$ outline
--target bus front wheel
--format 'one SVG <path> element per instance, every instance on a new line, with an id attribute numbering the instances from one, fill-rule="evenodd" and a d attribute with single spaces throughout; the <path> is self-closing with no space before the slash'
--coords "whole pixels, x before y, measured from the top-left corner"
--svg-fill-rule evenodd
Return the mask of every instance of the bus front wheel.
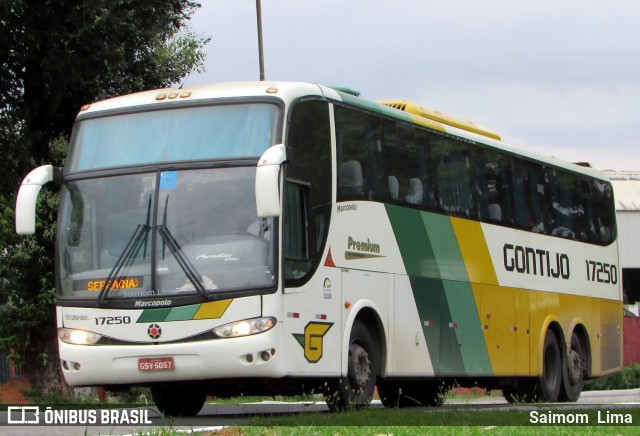
<path id="1" fill-rule="evenodd" d="M 178 385 L 159 385 L 151 387 L 152 398 L 157 407 L 162 414 L 169 417 L 192 416 L 197 415 L 204 405 L 206 400 L 207 395 L 203 392 L 196 389 L 189 389 L 179 386 Z"/>
<path id="2" fill-rule="evenodd" d="M 563 361 L 555 334 L 551 330 L 547 330 L 545 337 L 543 348 L 543 362 L 542 375 L 535 378 L 526 378 L 518 379 L 516 383 L 511 386 L 507 386 L 502 389 L 505 399 L 510 403 L 553 402 L 557 401 L 561 391 L 563 368 Z"/>
<path id="3" fill-rule="evenodd" d="M 348 368 L 346 377 L 341 377 L 338 381 L 328 384 L 325 394 L 326 403 L 331 411 L 358 410 L 369 406 L 374 393 L 379 364 L 379 355 L 376 345 L 367 328 L 363 323 L 356 321 L 353 326 L 350 337 L 348 355 Z"/>

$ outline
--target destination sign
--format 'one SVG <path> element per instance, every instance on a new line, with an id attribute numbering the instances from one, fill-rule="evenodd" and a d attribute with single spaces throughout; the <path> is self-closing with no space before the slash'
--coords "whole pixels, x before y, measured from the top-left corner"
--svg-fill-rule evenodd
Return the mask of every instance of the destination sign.
<path id="1" fill-rule="evenodd" d="M 124 277 L 116 279 L 110 281 L 110 290 L 130 289 L 143 288 L 143 276 L 132 276 L 130 277 Z M 74 291 L 101 291 L 107 286 L 107 279 L 98 278 L 100 279 L 80 280 L 74 281 Z"/>

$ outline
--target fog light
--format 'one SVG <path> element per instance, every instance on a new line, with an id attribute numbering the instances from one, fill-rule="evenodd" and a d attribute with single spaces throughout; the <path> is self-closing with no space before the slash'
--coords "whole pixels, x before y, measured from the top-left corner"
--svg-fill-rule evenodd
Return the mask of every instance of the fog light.
<path id="1" fill-rule="evenodd" d="M 268 351 L 265 351 L 261 352 L 261 357 L 264 362 L 269 361 L 271 356 L 269 352 Z"/>

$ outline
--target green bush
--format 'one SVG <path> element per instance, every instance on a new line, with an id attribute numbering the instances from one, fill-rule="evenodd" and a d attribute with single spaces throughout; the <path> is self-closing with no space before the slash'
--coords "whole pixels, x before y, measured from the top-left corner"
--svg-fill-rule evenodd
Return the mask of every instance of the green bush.
<path id="1" fill-rule="evenodd" d="M 622 369 L 621 371 L 609 376 L 592 379 L 585 382 L 584 390 L 603 390 L 626 389 L 640 388 L 640 364 L 634 364 Z"/>

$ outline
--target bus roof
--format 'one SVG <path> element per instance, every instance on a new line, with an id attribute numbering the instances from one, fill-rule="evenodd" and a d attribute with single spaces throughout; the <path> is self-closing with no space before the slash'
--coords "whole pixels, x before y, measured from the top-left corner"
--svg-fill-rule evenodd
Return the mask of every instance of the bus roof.
<path id="1" fill-rule="evenodd" d="M 78 117 L 83 118 L 89 115 L 139 107 L 142 108 L 167 107 L 180 102 L 235 98 L 242 97 L 271 97 L 279 99 L 286 104 L 304 96 L 317 96 L 351 105 L 411 124 L 421 125 L 430 129 L 461 137 L 547 164 L 601 179 L 608 180 L 607 176 L 594 169 L 580 166 L 564 161 L 512 146 L 502 142 L 501 137 L 491 130 L 465 119 L 445 114 L 405 100 L 384 100 L 376 102 L 362 98 L 349 88 L 329 87 L 311 83 L 274 81 L 261 81 L 257 82 L 238 82 L 205 84 L 175 88 L 157 89 L 116 97 L 87 105 L 82 108 Z"/>
<path id="2" fill-rule="evenodd" d="M 415 103 L 404 100 L 380 100 L 379 103 L 416 115 L 436 121 L 440 123 L 448 125 L 494 139 L 499 140 L 502 138 L 490 129 L 481 126 L 471 121 L 450 115 L 444 114 L 442 112 L 421 106 Z"/>

